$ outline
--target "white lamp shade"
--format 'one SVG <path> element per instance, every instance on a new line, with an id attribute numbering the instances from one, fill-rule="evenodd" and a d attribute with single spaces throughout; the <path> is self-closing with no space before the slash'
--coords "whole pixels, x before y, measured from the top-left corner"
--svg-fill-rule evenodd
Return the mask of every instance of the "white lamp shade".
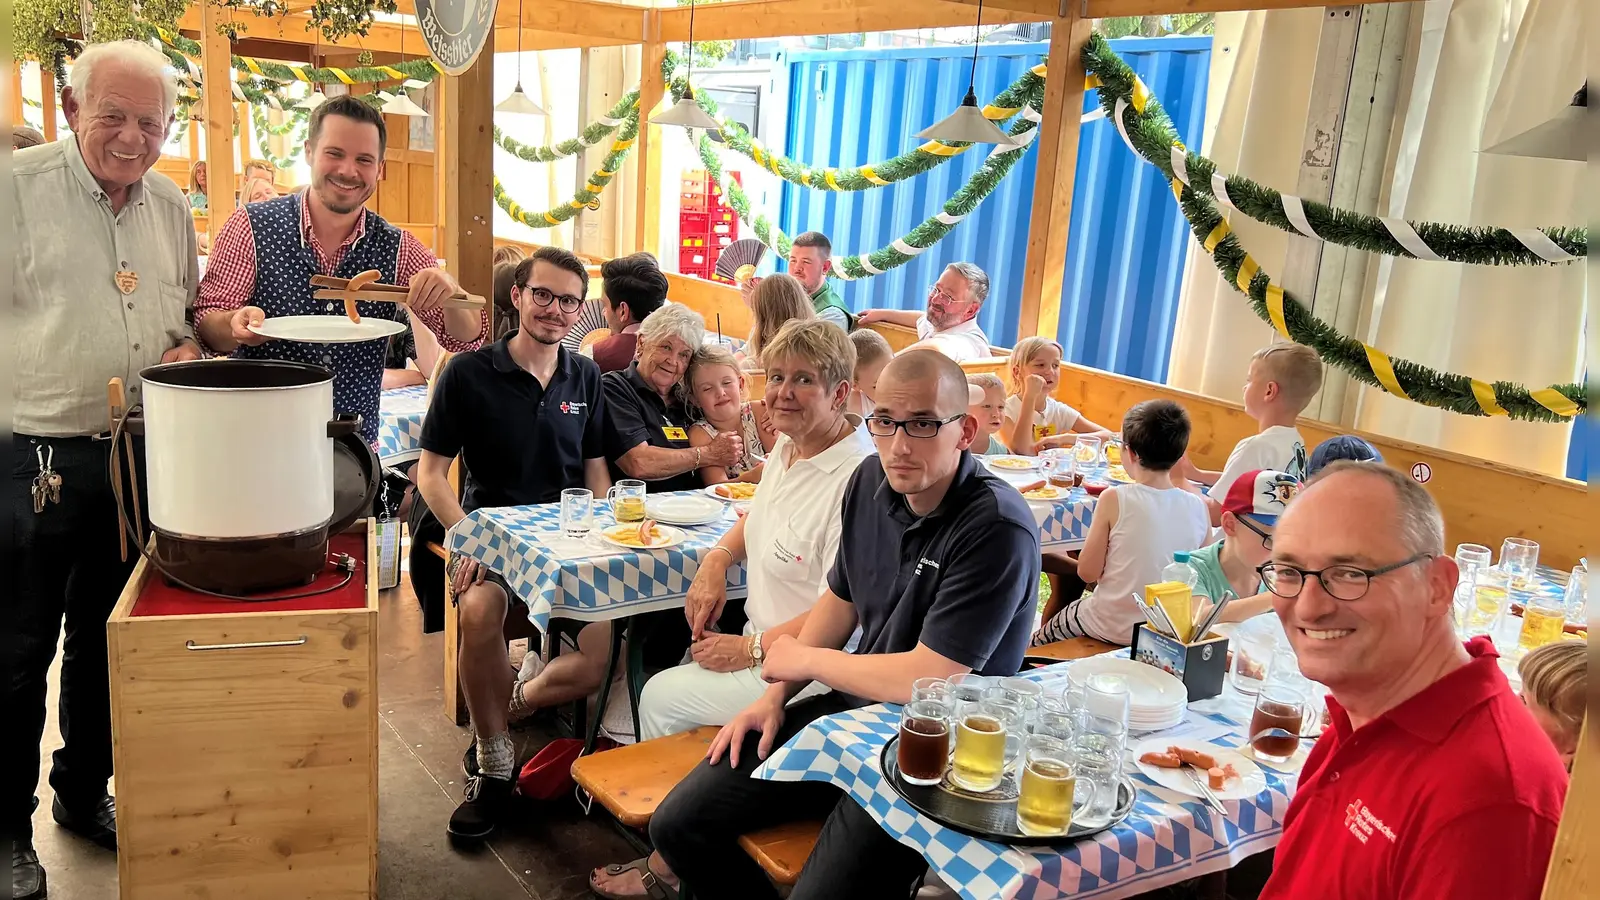
<path id="1" fill-rule="evenodd" d="M 961 105 L 950 115 L 916 134 L 918 138 L 950 142 L 981 143 L 1014 146 L 1015 142 L 984 115 L 978 105 L 973 91 L 970 87 Z"/>
<path id="2" fill-rule="evenodd" d="M 649 120 L 651 124 L 667 126 L 679 126 L 712 130 L 720 129 L 720 124 L 695 102 L 691 90 L 680 100 L 664 112 L 651 116 Z"/>
<path id="3" fill-rule="evenodd" d="M 511 93 L 494 108 L 496 112 L 501 112 L 534 116 L 545 116 L 547 112 L 527 95 L 519 82 Z"/>
<path id="4" fill-rule="evenodd" d="M 314 110 L 327 100 L 326 96 L 322 93 L 313 89 L 306 97 L 293 105 L 293 109 Z"/>
<path id="5" fill-rule="evenodd" d="M 389 115 L 398 115 L 418 117 L 429 117 L 427 111 L 413 102 L 404 90 L 400 90 L 393 98 L 387 100 L 382 107 L 382 113 Z"/>

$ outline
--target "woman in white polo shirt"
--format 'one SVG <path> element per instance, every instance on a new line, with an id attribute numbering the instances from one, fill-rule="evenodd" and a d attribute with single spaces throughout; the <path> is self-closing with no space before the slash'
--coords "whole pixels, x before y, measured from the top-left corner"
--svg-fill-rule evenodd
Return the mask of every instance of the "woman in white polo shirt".
<path id="1" fill-rule="evenodd" d="M 781 633 L 798 635 L 803 619 L 826 588 L 825 579 L 837 550 L 841 532 L 840 510 L 845 486 L 861 459 L 876 451 L 858 429 L 859 419 L 847 411 L 855 352 L 844 331 L 820 319 L 790 321 L 762 350 L 766 371 L 765 400 L 772 424 L 781 434 L 769 455 L 759 490 L 748 512 L 702 560 L 685 605 L 695 644 L 690 649 L 694 661 L 659 673 L 646 684 L 640 703 L 641 737 L 646 740 L 704 725 L 723 725 L 765 691 L 759 668 L 765 650 Z M 710 631 L 726 604 L 726 570 L 735 563 L 745 563 L 747 574 L 746 627 L 743 634 L 725 635 Z M 799 696 L 809 696 L 827 688 L 815 685 Z"/>

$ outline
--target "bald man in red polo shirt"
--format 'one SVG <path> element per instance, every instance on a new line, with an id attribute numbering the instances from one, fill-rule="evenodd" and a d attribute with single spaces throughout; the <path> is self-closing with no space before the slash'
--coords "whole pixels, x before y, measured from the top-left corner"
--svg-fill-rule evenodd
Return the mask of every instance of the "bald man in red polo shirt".
<path id="1" fill-rule="evenodd" d="M 1329 687 L 1331 723 L 1308 755 L 1262 900 L 1297 898 L 1482 898 L 1535 900 L 1540 895 L 1568 780 L 1560 759 L 1499 670 L 1493 645 L 1484 637 L 1461 643 L 1450 618 L 1458 567 L 1444 551 L 1443 518 L 1425 490 L 1399 471 L 1366 463 L 1339 462 L 1320 473 L 1280 518 L 1264 577 L 1304 675 Z"/>

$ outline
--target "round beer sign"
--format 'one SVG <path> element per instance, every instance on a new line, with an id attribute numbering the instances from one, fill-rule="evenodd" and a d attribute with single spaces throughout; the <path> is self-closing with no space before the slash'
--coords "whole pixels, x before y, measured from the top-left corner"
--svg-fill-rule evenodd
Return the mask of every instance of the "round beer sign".
<path id="1" fill-rule="evenodd" d="M 450 75 L 461 75 L 470 68 L 482 50 L 494 26 L 496 0 L 415 0 L 418 24 L 431 55 L 443 70 Z"/>

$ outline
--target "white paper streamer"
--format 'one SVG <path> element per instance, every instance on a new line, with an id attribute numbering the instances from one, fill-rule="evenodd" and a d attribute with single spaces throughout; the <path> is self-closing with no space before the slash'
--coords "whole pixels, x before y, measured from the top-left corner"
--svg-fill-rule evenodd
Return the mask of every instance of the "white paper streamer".
<path id="1" fill-rule="evenodd" d="M 1380 217 L 1380 221 L 1399 244 L 1416 258 L 1431 261 L 1441 261 L 1441 258 L 1428 247 L 1409 222 L 1401 218 L 1387 217 Z"/>
<path id="2" fill-rule="evenodd" d="M 621 124 L 622 120 L 603 115 L 598 118 L 598 120 L 601 124 L 607 127 L 614 127 Z"/>
<path id="3" fill-rule="evenodd" d="M 1226 178 L 1220 173 L 1214 172 L 1211 178 L 1211 186 L 1216 200 L 1220 203 L 1229 208 L 1236 208 L 1227 192 L 1226 183 Z"/>
<path id="4" fill-rule="evenodd" d="M 891 248 L 909 257 L 914 257 L 924 252 L 927 248 L 912 246 L 903 239 L 897 239 L 890 243 Z"/>
<path id="5" fill-rule="evenodd" d="M 843 264 L 845 257 L 831 257 L 830 263 L 830 267 L 836 276 L 844 280 L 855 280 L 855 277 L 847 272 Z"/>
<path id="6" fill-rule="evenodd" d="M 954 225 L 965 219 L 964 215 L 959 216 L 950 214 L 942 210 L 935 214 L 935 218 L 942 223 L 948 225 Z"/>
<path id="7" fill-rule="evenodd" d="M 1042 114 L 1031 106 L 1024 105 L 1020 115 L 1025 119 L 1037 123 L 1042 122 Z"/>
<path id="8" fill-rule="evenodd" d="M 1191 183 L 1186 164 L 1186 153 L 1181 146 L 1174 144 L 1171 148 L 1171 166 L 1175 178 L 1187 187 Z"/>
<path id="9" fill-rule="evenodd" d="M 1506 230 L 1530 251 L 1545 261 L 1554 263 L 1570 261 L 1576 257 L 1564 250 L 1543 232 L 1535 228 L 1513 228 Z"/>
<path id="10" fill-rule="evenodd" d="M 1306 216 L 1302 200 L 1296 196 L 1284 194 L 1281 198 L 1283 210 L 1291 225 L 1301 234 L 1307 237 L 1321 240 L 1313 230 Z"/>
<path id="11" fill-rule="evenodd" d="M 1125 127 L 1123 116 L 1129 105 L 1125 99 L 1118 98 L 1114 113 L 1114 122 L 1123 140 L 1136 157 L 1142 158 L 1131 141 Z"/>
<path id="12" fill-rule="evenodd" d="M 1080 123 L 1086 123 L 1106 118 L 1105 110 L 1101 107 L 1097 106 L 1092 110 L 1081 117 Z"/>
<path id="13" fill-rule="evenodd" d="M 871 275 L 882 274 L 884 270 L 879 269 L 872 264 L 865 253 L 857 257 L 857 258 L 864 271 Z"/>

